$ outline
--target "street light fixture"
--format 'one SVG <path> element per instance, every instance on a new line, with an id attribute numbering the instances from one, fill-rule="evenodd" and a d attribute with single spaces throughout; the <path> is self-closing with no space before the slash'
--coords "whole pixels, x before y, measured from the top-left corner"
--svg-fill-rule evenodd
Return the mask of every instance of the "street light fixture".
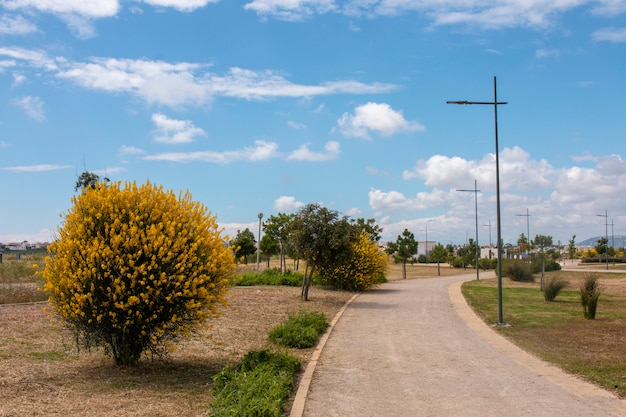
<path id="1" fill-rule="evenodd" d="M 462 192 L 474 192 L 475 208 L 475 235 L 476 239 L 475 246 L 476 244 L 475 253 L 475 261 L 476 275 L 476 279 L 479 280 L 479 251 L 480 249 L 478 243 L 478 227 L 477 204 L 477 194 L 480 190 L 477 189 L 477 181 L 476 178 L 474 182 L 475 184 L 474 189 L 458 189 L 455 191 Z"/>
<path id="2" fill-rule="evenodd" d="M 496 176 L 496 204 L 497 252 L 498 259 L 497 266 L 498 290 L 498 321 L 497 325 L 505 325 L 503 318 L 502 301 L 502 249 L 501 226 L 500 203 L 500 191 L 499 168 L 499 155 L 498 132 L 498 128 L 497 111 L 498 105 L 504 105 L 508 102 L 498 102 L 497 97 L 497 87 L 496 76 L 493 77 L 494 93 L 494 98 L 492 102 L 464 101 L 447 101 L 447 104 L 470 105 L 492 105 L 494 109 L 495 144 Z"/>
<path id="3" fill-rule="evenodd" d="M 529 221 L 530 213 L 529 215 L 529 210 L 527 207 L 526 214 L 516 214 L 516 216 L 519 216 L 526 217 L 527 227 L 527 243 L 526 247 L 527 257 L 529 257 L 529 253 L 530 243 L 529 225 Z"/>
<path id="4" fill-rule="evenodd" d="M 603 215 L 596 215 L 596 216 L 605 218 L 605 229 L 606 249 L 605 258 L 606 260 L 606 267 L 607 271 L 609 269 L 608 258 L 608 213 L 606 209 L 605 210 L 605 214 Z"/>

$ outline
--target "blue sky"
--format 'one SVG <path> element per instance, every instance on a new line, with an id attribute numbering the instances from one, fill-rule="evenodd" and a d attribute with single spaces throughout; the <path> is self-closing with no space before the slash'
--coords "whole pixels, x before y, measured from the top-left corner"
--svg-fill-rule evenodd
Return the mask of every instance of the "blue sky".
<path id="1" fill-rule="evenodd" d="M 605 233 L 626 234 L 626 164 L 623 159 L 626 129 L 626 1 L 622 0 L 406 0 L 402 1 L 274 0 L 229 1 L 189 0 L 0 0 L 0 178 L 3 194 L 0 204 L 0 241 L 50 241 L 69 206 L 76 177 L 86 169 L 115 180 L 157 183 L 175 191 L 188 190 L 214 214 L 228 235 L 248 226 L 256 232 L 257 214 L 293 213 L 304 204 L 316 202 L 352 217 L 375 218 L 390 241 L 408 227 L 418 239 L 460 244 L 475 234 L 474 193 L 455 190 L 478 188 L 479 243 L 495 240 L 496 217 L 493 106 L 446 106 L 448 100 L 493 101 L 493 76 L 497 76 L 498 100 L 509 102 L 498 109 L 503 239 L 514 243 L 529 223 L 530 235 L 544 234 L 564 243 L 575 233 L 578 241 Z"/>

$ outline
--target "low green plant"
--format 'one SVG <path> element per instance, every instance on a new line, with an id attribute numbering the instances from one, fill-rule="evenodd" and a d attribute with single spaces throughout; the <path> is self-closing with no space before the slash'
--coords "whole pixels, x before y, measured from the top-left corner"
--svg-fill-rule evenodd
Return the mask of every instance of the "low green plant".
<path id="1" fill-rule="evenodd" d="M 567 282 L 558 277 L 552 277 L 545 282 L 544 291 L 544 297 L 545 301 L 550 302 L 554 301 L 558 294 L 562 290 L 567 286 Z"/>
<path id="2" fill-rule="evenodd" d="M 213 377 L 214 385 L 212 389 L 214 397 L 209 415 L 215 417 L 237 417 L 242 416 L 281 417 L 285 403 L 293 389 L 295 376 L 301 364 L 299 359 L 285 352 L 275 353 L 268 350 L 250 351 L 237 366 L 233 367 L 228 366 Z"/>
<path id="3" fill-rule="evenodd" d="M 272 341 L 283 346 L 302 349 L 314 346 L 319 337 L 328 328 L 328 323 L 324 314 L 316 312 L 302 310 L 295 314 L 291 314 L 286 322 L 271 330 L 268 337 Z"/>
<path id="4" fill-rule="evenodd" d="M 590 273 L 584 276 L 580 287 L 581 303 L 582 305 L 584 318 L 591 320 L 595 319 L 598 301 L 602 291 L 597 280 L 599 279 L 598 274 Z"/>
<path id="5" fill-rule="evenodd" d="M 533 276 L 531 267 L 528 263 L 517 260 L 508 260 L 503 264 L 503 268 L 502 272 L 503 276 L 510 278 L 512 281 L 525 282 L 534 282 L 534 278 Z"/>
<path id="6" fill-rule="evenodd" d="M 239 286 L 271 285 L 278 285 L 293 286 L 297 287 L 302 285 L 303 275 L 300 273 L 288 271 L 282 275 L 277 269 L 266 269 L 261 272 L 244 273 L 234 278 L 232 285 Z"/>

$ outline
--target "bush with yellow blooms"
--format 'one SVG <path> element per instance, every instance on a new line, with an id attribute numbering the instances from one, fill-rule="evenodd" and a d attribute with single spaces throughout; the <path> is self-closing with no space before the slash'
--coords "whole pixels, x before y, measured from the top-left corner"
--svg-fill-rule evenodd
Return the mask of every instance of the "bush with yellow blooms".
<path id="1" fill-rule="evenodd" d="M 366 232 L 361 232 L 352 244 L 352 255 L 348 261 L 330 270 L 326 269 L 320 274 L 322 282 L 332 286 L 337 289 L 352 291 L 364 291 L 378 284 L 382 283 L 386 280 L 384 275 L 387 269 L 387 257 L 378 247 L 375 241 L 370 240 L 370 235 Z"/>
<path id="2" fill-rule="evenodd" d="M 149 182 L 139 186 L 134 183 L 101 182 L 92 187 L 86 187 L 72 199 L 73 205 L 64 217 L 57 240 L 50 245 L 43 274 L 51 308 L 76 335 L 80 345 L 100 347 L 120 365 L 135 365 L 143 354 L 160 356 L 167 353 L 173 341 L 202 327 L 207 318 L 216 315 L 225 303 L 225 296 L 235 266 L 232 252 L 226 246 L 215 218 L 202 204 L 193 201 L 189 193 L 175 194 Z"/>

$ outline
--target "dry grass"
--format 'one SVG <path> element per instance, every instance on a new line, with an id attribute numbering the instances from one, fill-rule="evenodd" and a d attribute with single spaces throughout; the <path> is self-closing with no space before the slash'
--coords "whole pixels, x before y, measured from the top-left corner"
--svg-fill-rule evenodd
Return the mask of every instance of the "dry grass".
<path id="1" fill-rule="evenodd" d="M 135 368 L 118 367 L 99 350 L 78 352 L 71 334 L 59 327 L 54 327 L 43 310 L 45 303 L 0 306 L 0 416 L 65 416 L 70 415 L 93 416 L 205 416 L 211 400 L 212 376 L 226 364 L 236 362 L 250 350 L 272 346 L 267 337 L 268 332 L 275 326 L 285 321 L 290 313 L 303 309 L 323 312 L 330 321 L 353 294 L 313 288 L 308 303 L 300 300 L 300 288 L 263 286 L 259 287 L 233 287 L 228 294 L 229 305 L 220 317 L 211 321 L 212 327 L 193 338 L 181 342 L 166 361 L 143 361 Z M 407 265 L 407 275 L 409 279 L 432 277 L 437 275 L 437 265 Z M 401 280 L 401 265 L 391 264 L 387 275 L 390 280 Z M 314 349 L 290 350 L 306 363 Z M 441 276 L 470 272 L 451 268 L 441 264 Z"/>
<path id="2" fill-rule="evenodd" d="M 44 304 L 0 305 L 0 399 L 0 416 L 65 416 L 70 415 L 95 416 L 205 416 L 211 399 L 210 390 L 212 375 L 228 363 L 238 360 L 250 350 L 269 346 L 267 334 L 271 328 L 285 320 L 289 314 L 303 308 L 323 312 L 330 320 L 353 294 L 312 288 L 309 303 L 300 301 L 300 289 L 284 287 L 236 287 L 231 289 L 229 296 L 229 306 L 218 319 L 213 321 L 213 327 L 202 334 L 179 345 L 166 361 L 144 361 L 134 368 L 121 368 L 102 356 L 101 351 L 77 352 L 71 335 L 60 328 L 53 328 L 43 309 Z M 312 350 L 292 351 L 306 361 Z"/>

